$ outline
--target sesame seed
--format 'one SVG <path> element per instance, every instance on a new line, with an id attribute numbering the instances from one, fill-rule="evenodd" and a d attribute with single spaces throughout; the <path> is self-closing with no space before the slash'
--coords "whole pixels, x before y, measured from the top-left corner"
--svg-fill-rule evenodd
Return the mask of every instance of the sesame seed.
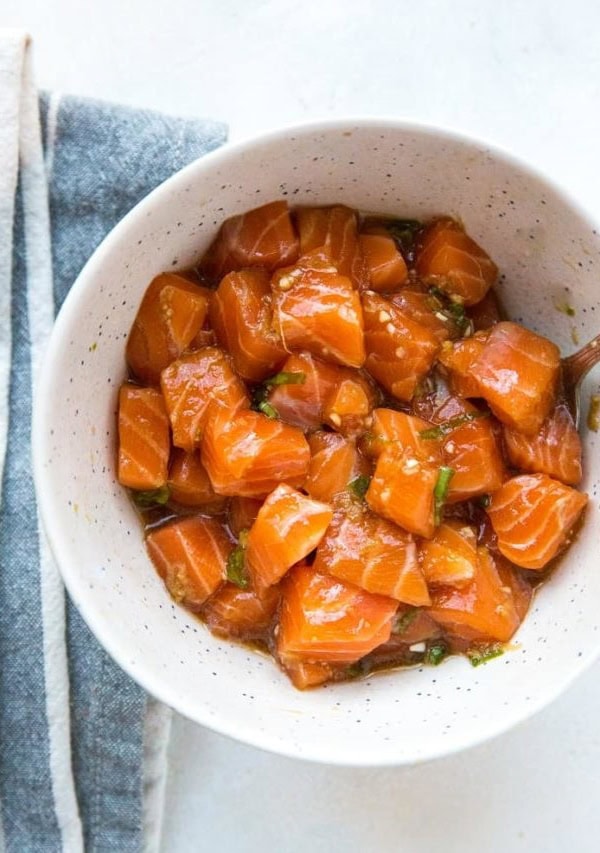
<path id="1" fill-rule="evenodd" d="M 395 329 L 394 325 L 390 322 L 386 324 L 386 330 L 390 335 L 394 334 L 395 330 Z"/>
<path id="2" fill-rule="evenodd" d="M 385 323 L 391 320 L 391 313 L 390 315 L 387 311 L 381 310 L 379 312 L 378 318 L 381 323 Z"/>
<path id="3" fill-rule="evenodd" d="M 334 412 L 329 415 L 329 419 L 335 426 L 340 427 L 342 422 L 339 414 L 335 412 Z"/>
<path id="4" fill-rule="evenodd" d="M 284 291 L 288 291 L 293 285 L 293 278 L 289 275 L 285 275 L 280 278 L 278 284 L 279 288 Z"/>

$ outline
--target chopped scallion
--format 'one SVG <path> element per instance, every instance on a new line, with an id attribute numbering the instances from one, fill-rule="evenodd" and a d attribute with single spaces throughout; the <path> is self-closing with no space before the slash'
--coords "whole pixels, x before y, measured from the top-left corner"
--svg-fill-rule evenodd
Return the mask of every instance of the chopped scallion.
<path id="1" fill-rule="evenodd" d="M 306 381 L 306 374 L 303 372 L 287 372 L 283 371 L 276 374 L 272 377 L 264 381 L 264 384 L 269 387 L 272 387 L 291 384 L 304 384 Z"/>
<path id="2" fill-rule="evenodd" d="M 449 489 L 451 480 L 455 472 L 453 468 L 446 466 L 440 466 L 437 481 L 434 490 L 434 523 L 438 526 L 441 522 L 443 509 Z"/>
<path id="3" fill-rule="evenodd" d="M 348 483 L 348 488 L 353 492 L 355 496 L 363 500 L 369 487 L 370 479 L 368 476 L 361 474 Z"/>
<path id="4" fill-rule="evenodd" d="M 150 508 L 154 506 L 163 506 L 168 502 L 170 495 L 169 486 L 165 485 L 157 489 L 145 491 L 132 491 L 134 503 L 141 509 Z"/>
<path id="5" fill-rule="evenodd" d="M 275 407 L 266 400 L 262 400 L 257 404 L 257 409 L 268 417 L 272 419 L 278 419 L 279 415 Z"/>
<path id="6" fill-rule="evenodd" d="M 489 417 L 489 413 L 478 411 L 476 412 L 468 412 L 444 422 L 435 427 L 419 431 L 419 436 L 423 439 L 438 439 L 443 437 L 457 428 L 477 419 Z"/>
<path id="7" fill-rule="evenodd" d="M 419 608 L 412 608 L 395 617 L 392 627 L 392 634 L 401 634 L 405 632 L 415 620 L 419 612 Z"/>
<path id="8" fill-rule="evenodd" d="M 446 646 L 438 643 L 428 647 L 425 653 L 424 662 L 431 665 L 437 666 L 444 660 L 448 653 Z"/>
<path id="9" fill-rule="evenodd" d="M 242 530 L 239 535 L 238 539 L 238 543 L 229 555 L 226 566 L 226 574 L 228 581 L 241 588 L 244 589 L 248 586 L 248 579 L 245 569 L 245 550 L 247 542 L 248 530 Z"/>
<path id="10" fill-rule="evenodd" d="M 474 648 L 466 652 L 472 666 L 476 667 L 494 658 L 501 656 L 505 650 L 500 644 L 495 644 L 485 648 Z"/>

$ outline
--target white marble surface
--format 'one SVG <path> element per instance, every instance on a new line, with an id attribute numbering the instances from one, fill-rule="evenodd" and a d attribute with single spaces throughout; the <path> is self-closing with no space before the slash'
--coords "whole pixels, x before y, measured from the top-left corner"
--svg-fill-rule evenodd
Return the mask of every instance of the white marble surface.
<path id="1" fill-rule="evenodd" d="M 76 0 L 2 0 L 0 24 L 27 28 L 35 37 L 38 82 L 45 87 L 151 107 L 185 115 L 207 114 L 229 121 L 233 139 L 287 122 L 327 115 L 382 113 L 449 125 L 499 142 L 556 177 L 600 217 L 600 179 L 596 160 L 600 133 L 600 5 L 594 0 L 370 0 L 203 0 L 106 0 L 92 5 Z M 354 851 L 476 853 L 552 853 L 597 851 L 600 834 L 600 665 L 596 665 L 559 701 L 522 727 L 480 748 L 436 763 L 405 770 L 347 770 L 290 762 L 226 740 L 181 719 L 174 721 L 163 850 L 168 853 L 216 849 L 223 853 Z"/>

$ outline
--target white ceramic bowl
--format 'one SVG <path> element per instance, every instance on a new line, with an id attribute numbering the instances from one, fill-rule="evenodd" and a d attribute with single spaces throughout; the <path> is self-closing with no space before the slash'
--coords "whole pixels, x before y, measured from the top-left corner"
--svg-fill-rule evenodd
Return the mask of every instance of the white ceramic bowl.
<path id="1" fill-rule="evenodd" d="M 268 657 L 215 638 L 189 613 L 172 603 L 145 553 L 139 523 L 127 497 L 115 479 L 115 406 L 117 389 L 125 375 L 124 342 L 146 285 L 157 272 L 190 266 L 200 256 L 225 218 L 279 197 L 300 205 L 342 203 L 370 212 L 420 218 L 446 212 L 463 218 L 468 230 L 490 253 L 502 270 L 501 294 L 511 317 L 552 338 L 567 352 L 574 350 L 570 332 L 574 325 L 582 342 L 598 332 L 600 316 L 600 240 L 591 221 L 556 187 L 526 166 L 485 144 L 435 129 L 393 121 L 332 121 L 285 130 L 216 151 L 177 174 L 140 203 L 105 239 L 76 281 L 57 320 L 35 404 L 33 443 L 36 485 L 45 526 L 69 593 L 100 642 L 126 671 L 151 693 L 194 721 L 253 745 L 291 756 L 338 764 L 375 765 L 415 763 L 468 747 L 502 732 L 551 701 L 597 656 L 600 646 L 600 574 L 597 563 L 600 529 L 597 508 L 600 461 L 597 436 L 584 432 L 586 472 L 584 487 L 593 496 L 585 527 L 558 571 L 539 592 L 509 654 L 475 670 L 464 658 L 454 657 L 438 667 L 390 672 L 359 681 L 298 693 Z M 574 319 L 557 312 L 555 302 L 566 298 L 577 309 Z"/>

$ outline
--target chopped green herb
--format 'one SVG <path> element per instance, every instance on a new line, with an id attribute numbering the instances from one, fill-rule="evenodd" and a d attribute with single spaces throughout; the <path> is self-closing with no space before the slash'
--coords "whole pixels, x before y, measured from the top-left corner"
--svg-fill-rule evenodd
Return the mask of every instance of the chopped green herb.
<path id="1" fill-rule="evenodd" d="M 488 494 L 484 494 L 475 500 L 476 504 L 483 509 L 487 509 L 491 503 L 491 496 Z"/>
<path id="2" fill-rule="evenodd" d="M 492 659 L 504 654 L 505 649 L 500 644 L 495 644 L 485 648 L 477 648 L 468 650 L 467 655 L 472 666 L 476 667 Z"/>
<path id="3" fill-rule="evenodd" d="M 571 305 L 565 301 L 556 300 L 554 304 L 555 309 L 560 312 L 570 317 L 575 316 L 576 312 L 575 308 Z"/>
<path id="4" fill-rule="evenodd" d="M 425 653 L 424 660 L 425 663 L 436 666 L 440 664 L 448 654 L 447 648 L 441 644 L 436 644 L 428 647 Z"/>
<path id="5" fill-rule="evenodd" d="M 587 422 L 588 429 L 594 432 L 598 432 L 600 428 L 600 394 L 593 394 L 590 398 L 590 402 L 588 411 Z"/>
<path id="6" fill-rule="evenodd" d="M 248 579 L 245 569 L 245 549 L 247 544 L 248 530 L 242 530 L 239 535 L 237 546 L 233 549 L 229 555 L 226 566 L 226 574 L 228 581 L 243 589 L 248 586 Z"/>
<path id="7" fill-rule="evenodd" d="M 436 286 L 430 286 L 428 293 L 440 303 L 440 311 L 447 317 L 455 323 L 460 333 L 464 335 L 471 326 L 471 322 L 465 311 L 464 305 L 456 300 L 448 293 Z"/>
<path id="8" fill-rule="evenodd" d="M 453 468 L 446 466 L 440 466 L 437 481 L 434 490 L 434 523 L 437 525 L 441 524 L 442 512 L 447 496 L 451 480 L 455 472 Z"/>
<path id="9" fill-rule="evenodd" d="M 304 384 L 306 381 L 306 374 L 303 372 L 285 372 L 283 371 L 276 374 L 272 377 L 266 380 L 263 384 L 268 387 L 272 387 L 291 384 Z"/>
<path id="10" fill-rule="evenodd" d="M 423 439 L 439 439 L 451 432 L 455 429 L 477 419 L 489 417 L 489 413 L 478 411 L 476 412 L 468 412 L 444 422 L 435 427 L 429 428 L 425 430 L 419 431 L 419 436 Z"/>
<path id="11" fill-rule="evenodd" d="M 168 502 L 170 495 L 169 486 L 165 485 L 154 490 L 142 491 L 133 491 L 132 494 L 134 503 L 141 509 L 150 508 L 154 506 L 163 506 Z"/>
<path id="12" fill-rule="evenodd" d="M 405 632 L 415 620 L 419 612 L 419 608 L 411 608 L 398 616 L 396 616 L 393 622 L 392 629 L 392 634 L 401 634 Z"/>
<path id="13" fill-rule="evenodd" d="M 402 252 L 410 262 L 414 259 L 414 252 L 417 233 L 422 229 L 422 223 L 416 220 L 394 220 L 384 221 L 383 224 L 386 229 L 399 245 Z"/>
<path id="14" fill-rule="evenodd" d="M 270 404 L 267 400 L 261 400 L 257 405 L 257 409 L 268 417 L 272 419 L 278 419 L 279 415 L 275 407 Z"/>
<path id="15" fill-rule="evenodd" d="M 361 474 L 348 483 L 348 488 L 353 492 L 355 496 L 363 500 L 369 487 L 370 479 L 368 476 Z"/>

